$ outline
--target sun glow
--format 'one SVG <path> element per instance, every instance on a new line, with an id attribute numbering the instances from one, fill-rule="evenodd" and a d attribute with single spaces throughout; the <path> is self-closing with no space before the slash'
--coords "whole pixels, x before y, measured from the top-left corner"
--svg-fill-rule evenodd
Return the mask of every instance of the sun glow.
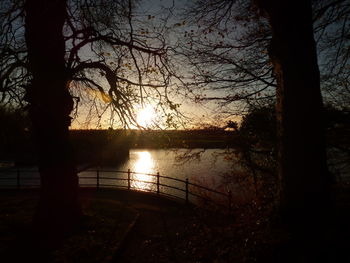
<path id="1" fill-rule="evenodd" d="M 145 151 L 141 151 L 136 153 L 138 158 L 133 168 L 136 173 L 133 179 L 135 180 L 132 186 L 140 190 L 150 190 L 152 186 L 152 184 L 146 182 L 153 182 L 156 178 L 147 174 L 153 174 L 155 173 L 154 169 L 155 164 L 151 154 L 149 152 Z"/>
<path id="2" fill-rule="evenodd" d="M 156 118 L 156 112 L 152 106 L 150 105 L 147 106 L 139 110 L 136 120 L 139 125 L 143 127 L 149 127 L 155 124 Z"/>

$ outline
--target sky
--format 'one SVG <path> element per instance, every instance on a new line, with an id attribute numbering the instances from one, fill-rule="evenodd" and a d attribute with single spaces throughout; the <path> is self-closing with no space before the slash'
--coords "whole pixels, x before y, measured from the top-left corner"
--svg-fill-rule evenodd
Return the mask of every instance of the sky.
<path id="1" fill-rule="evenodd" d="M 74 117 L 71 129 L 89 129 L 100 128 L 104 129 L 109 128 L 122 128 L 122 127 L 113 113 L 109 108 L 102 114 L 105 103 L 104 98 L 97 94 L 89 92 L 81 101 L 73 114 Z M 174 27 L 179 18 L 175 18 L 182 10 L 189 2 L 181 0 L 141 0 L 135 11 L 136 16 L 148 20 L 147 17 L 151 16 L 154 17 L 150 22 L 156 24 L 161 24 L 163 20 L 167 19 L 167 27 L 173 27 L 172 31 L 181 36 L 186 31 L 190 30 L 186 24 L 180 27 Z M 215 102 L 203 103 L 195 102 L 183 96 L 172 93 L 171 100 L 180 105 L 178 109 L 184 116 L 181 120 L 184 121 L 176 127 L 179 128 L 191 128 L 211 124 L 218 125 L 219 120 L 218 115 L 215 111 Z M 140 106 L 136 104 L 137 112 L 136 119 L 147 128 L 168 128 L 165 124 L 158 127 L 154 125 L 161 123 L 162 114 L 158 113 L 153 110 L 148 110 L 148 117 Z M 170 34 L 168 38 L 169 43 L 176 42 L 176 37 Z M 91 101 L 94 100 L 102 107 L 98 110 L 96 106 L 91 106 Z M 84 50 L 84 56 L 89 56 L 89 50 Z M 169 16 L 169 8 L 172 8 L 173 16 Z M 153 105 L 144 105 L 147 110 Z M 130 128 L 138 128 L 134 125 L 131 125 Z"/>

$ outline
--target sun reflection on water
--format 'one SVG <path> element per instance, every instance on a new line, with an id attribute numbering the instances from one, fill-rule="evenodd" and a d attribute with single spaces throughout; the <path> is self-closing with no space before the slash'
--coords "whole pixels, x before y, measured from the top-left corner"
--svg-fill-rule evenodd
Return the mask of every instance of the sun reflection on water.
<path id="1" fill-rule="evenodd" d="M 137 157 L 132 170 L 137 173 L 133 175 L 133 179 L 139 181 L 133 181 L 132 183 L 132 187 L 142 190 L 150 190 L 155 187 L 154 186 L 154 185 L 146 182 L 156 182 L 156 178 L 154 176 L 146 175 L 147 174 L 155 174 L 155 163 L 153 159 L 151 154 L 147 151 L 139 151 L 141 152 L 136 152 L 134 153 L 138 156 Z M 140 181 L 144 181 L 145 182 L 140 182 Z"/>

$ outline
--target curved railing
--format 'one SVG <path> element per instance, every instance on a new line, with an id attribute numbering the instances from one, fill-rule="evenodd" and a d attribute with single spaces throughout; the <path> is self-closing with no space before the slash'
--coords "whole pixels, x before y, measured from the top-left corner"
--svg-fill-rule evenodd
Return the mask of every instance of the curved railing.
<path id="1" fill-rule="evenodd" d="M 79 172 L 79 183 L 80 187 L 110 188 L 123 188 L 128 190 L 141 191 L 146 191 L 183 200 L 187 203 L 199 203 L 210 204 L 222 208 L 230 213 L 232 205 L 232 195 L 230 191 L 226 193 L 195 183 L 191 182 L 188 178 L 184 180 L 172 177 L 160 175 L 160 173 L 153 174 L 147 173 L 134 172 L 129 169 L 128 171 L 123 171 L 103 169 L 87 169 Z M 18 189 L 32 187 L 40 187 L 40 179 L 37 170 L 30 170 L 10 169 L 12 170 L 0 171 L 0 188 L 16 188 Z M 155 180 L 146 180 L 138 179 L 138 176 L 147 176 L 148 179 L 153 178 Z M 148 187 L 139 187 L 138 184 L 143 184 Z"/>

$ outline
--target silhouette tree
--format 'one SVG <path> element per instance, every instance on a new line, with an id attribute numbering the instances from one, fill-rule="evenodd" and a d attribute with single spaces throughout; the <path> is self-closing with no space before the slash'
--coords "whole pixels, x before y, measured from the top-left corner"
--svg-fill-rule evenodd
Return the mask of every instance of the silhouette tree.
<path id="1" fill-rule="evenodd" d="M 257 100 L 265 100 L 274 97 L 276 84 L 267 52 L 271 33 L 267 22 L 259 17 L 250 7 L 251 1 L 213 1 L 199 0 L 194 3 L 192 8 L 188 10 L 185 15 L 192 29 L 185 31 L 180 53 L 185 55 L 188 63 L 193 67 L 188 71 L 190 75 L 187 85 L 190 89 L 203 91 L 196 97 L 197 101 L 215 101 L 226 115 L 240 115 L 246 112 L 245 103 L 249 104 Z"/>
<path id="2" fill-rule="evenodd" d="M 306 254 L 309 260 L 322 259 L 321 253 L 317 255 L 316 250 L 323 246 L 321 230 L 328 215 L 330 202 L 330 178 L 327 170 L 325 140 L 322 113 L 322 100 L 320 86 L 320 76 L 317 61 L 316 45 L 313 35 L 313 31 L 311 1 L 300 1 L 296 3 L 291 1 L 283 2 L 271 0 L 256 1 L 259 10 L 268 18 L 272 33 L 271 45 L 269 55 L 274 67 L 274 71 L 277 81 L 277 114 L 279 146 L 279 172 L 281 183 L 281 190 L 282 218 L 295 236 L 294 237 Z"/>
<path id="3" fill-rule="evenodd" d="M 344 109 L 348 108 L 350 100 L 348 73 L 350 54 L 347 47 L 349 46 L 350 42 L 348 37 L 350 33 L 350 5 L 349 1 L 343 0 L 316 0 L 312 1 L 313 7 L 313 19 L 315 39 L 316 39 L 319 61 L 318 59 L 321 76 L 321 88 L 324 95 L 325 102 L 330 103 Z"/>
<path id="4" fill-rule="evenodd" d="M 109 109 L 113 110 L 118 120 L 124 127 L 132 124 L 137 125 L 135 118 L 135 108 L 152 102 L 167 117 L 166 121 L 170 126 L 178 107 L 169 99 L 172 70 L 166 56 L 166 46 L 161 27 L 154 29 L 151 18 L 145 18 L 144 14 L 133 13 L 136 8 L 134 1 L 73 0 L 57 1 L 14 0 L 1 2 L 1 33 L 0 42 L 1 46 L 0 87 L 3 102 L 21 105 L 28 107 L 39 157 L 39 169 L 42 183 L 40 203 L 36 215 L 37 226 L 44 230 L 51 230 L 58 234 L 70 229 L 77 224 L 81 213 L 78 198 L 78 180 L 75 161 L 69 141 L 68 129 L 71 124 L 73 109 L 79 105 L 79 101 L 92 99 L 94 110 L 99 118 Z"/>
<path id="5" fill-rule="evenodd" d="M 248 113 L 243 118 L 239 130 L 239 134 L 241 137 L 241 152 L 243 164 L 256 173 L 260 172 L 268 175 L 269 179 L 268 180 L 275 181 L 270 183 L 276 183 L 276 153 L 277 149 L 276 136 L 276 116 L 275 105 L 259 106 L 253 105 Z"/>
<path id="6" fill-rule="evenodd" d="M 318 66 L 316 44 L 314 37 L 312 6 L 312 1 L 282 1 L 268 0 L 254 1 L 253 11 L 250 1 L 209 1 L 199 0 L 191 12 L 192 16 L 200 23 L 200 30 L 204 34 L 197 36 L 189 33 L 189 52 L 192 63 L 198 70 L 194 75 L 195 83 L 208 87 L 209 93 L 211 88 L 220 91 L 224 96 L 208 96 L 202 100 L 222 100 L 224 106 L 238 100 L 242 100 L 268 98 L 276 88 L 277 108 L 276 106 L 278 149 L 278 170 L 280 185 L 280 202 L 281 214 L 284 222 L 305 251 L 308 244 L 312 255 L 322 245 L 321 230 L 330 205 L 329 189 L 331 180 L 327 169 L 325 141 L 322 112 L 322 99 L 320 85 L 320 74 Z M 338 4 L 345 1 L 324 1 L 319 10 L 337 10 Z M 233 31 L 237 34 L 226 34 Z M 333 23 L 328 20 L 329 26 Z"/>
<path id="7" fill-rule="evenodd" d="M 245 104 L 253 105 L 258 101 L 264 101 L 275 97 L 276 81 L 268 53 L 271 37 L 271 30 L 267 21 L 256 12 L 256 8 L 251 5 L 251 1 L 243 0 L 212 1 L 198 0 L 192 6 L 185 15 L 186 20 L 191 26 L 190 30 L 185 28 L 180 52 L 185 55 L 188 62 L 193 67 L 190 71 L 188 87 L 194 90 L 199 89 L 203 92 L 197 96 L 197 101 L 216 101 L 226 115 L 246 113 Z M 337 105 L 348 105 L 349 95 L 347 76 L 347 67 L 349 59 L 349 52 L 347 52 L 349 28 L 350 7 L 348 1 L 342 0 L 337 1 L 329 0 L 314 0 L 312 5 L 314 32 L 317 43 L 317 49 L 321 74 L 321 87 L 325 101 L 331 101 Z"/>
<path id="8" fill-rule="evenodd" d="M 175 75 L 173 67 L 167 56 L 167 41 L 165 37 L 165 25 L 159 23 L 152 16 L 148 16 L 140 11 L 134 1 L 109 1 L 95 0 L 91 1 L 71 0 L 67 2 L 67 14 L 63 30 L 63 34 L 65 42 L 65 56 L 67 76 L 69 83 L 69 91 L 75 99 L 75 106 L 90 102 L 97 117 L 101 118 L 104 113 L 115 112 L 111 116 L 123 126 L 135 124 L 135 107 L 143 104 L 152 103 L 160 113 L 168 117 L 168 124 L 174 124 L 169 120 L 176 119 L 178 105 L 168 98 L 172 92 L 172 76 Z M 1 23 L 1 32 L 0 43 L 1 47 L 0 90 L 3 101 L 11 101 L 16 104 L 23 105 L 24 101 L 25 88 L 29 82 L 31 75 L 27 69 L 28 64 L 27 49 L 24 39 L 24 14 L 23 5 L 24 1 L 8 0 L 1 3 L 3 11 L 0 15 Z"/>
<path id="9" fill-rule="evenodd" d="M 39 161 L 38 165 L 41 179 L 41 194 L 39 204 L 35 219 L 38 228 L 51 237 L 56 238 L 58 234 L 72 229 L 79 221 L 81 210 L 78 199 L 78 178 L 76 168 L 69 141 L 68 128 L 71 122 L 70 114 L 73 109 L 73 100 L 68 90 L 68 79 L 65 61 L 65 43 L 62 31 L 67 15 L 66 6 L 66 1 L 37 1 L 27 0 L 25 6 L 25 38 L 28 55 L 28 70 L 32 76 L 30 83 L 26 90 L 26 98 L 28 102 L 29 112 L 32 123 L 34 136 L 37 146 Z"/>

